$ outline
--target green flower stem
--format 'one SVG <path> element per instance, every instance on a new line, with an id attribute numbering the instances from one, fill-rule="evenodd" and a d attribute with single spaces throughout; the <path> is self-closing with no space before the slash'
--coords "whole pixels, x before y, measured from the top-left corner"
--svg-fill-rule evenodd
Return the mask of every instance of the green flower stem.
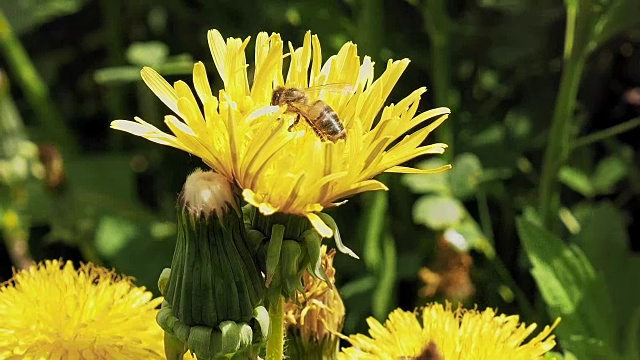
<path id="1" fill-rule="evenodd" d="M 74 138 L 68 130 L 63 121 L 59 110 L 51 100 L 49 90 L 45 83 L 38 73 L 34 65 L 19 40 L 13 32 L 10 25 L 1 9 L 0 10 L 0 49 L 5 57 L 13 76 L 15 77 L 22 89 L 33 110 L 36 114 L 42 128 L 42 132 L 49 138 L 45 140 L 54 141 L 65 153 L 74 152 L 77 148 L 77 144 Z"/>
<path id="2" fill-rule="evenodd" d="M 547 227 L 552 226 L 554 215 L 560 207 L 560 187 L 557 178 L 558 171 L 568 159 L 572 145 L 572 120 L 577 101 L 577 96 L 579 85 L 584 68 L 586 56 L 576 55 L 566 59 L 561 79 L 560 88 L 553 114 L 551 127 L 546 150 L 544 155 L 539 192 L 539 211 L 542 224 Z"/>
<path id="3" fill-rule="evenodd" d="M 433 83 L 434 98 L 436 106 L 447 106 L 451 108 L 455 108 L 457 104 L 452 104 L 451 85 L 450 27 L 450 20 L 446 11 L 444 0 L 427 0 L 423 9 L 423 17 L 425 21 L 425 28 L 431 42 L 432 49 L 430 50 L 431 60 L 431 75 Z M 449 145 L 449 149 L 453 148 L 454 142 L 454 129 L 451 119 L 440 125 L 436 134 L 438 141 Z M 449 150 L 443 155 L 449 160 L 453 158 L 453 152 Z"/>
<path id="4" fill-rule="evenodd" d="M 269 335 L 266 346 L 266 360 L 282 360 L 284 357 L 284 312 L 284 298 L 280 295 L 277 301 L 270 302 L 268 311 L 270 318 L 270 328 Z"/>
<path id="5" fill-rule="evenodd" d="M 612 137 L 631 130 L 637 127 L 640 127 L 640 117 L 637 117 L 622 123 L 603 130 L 592 133 L 576 140 L 573 145 L 573 149 L 593 144 L 594 143 L 605 140 Z"/>

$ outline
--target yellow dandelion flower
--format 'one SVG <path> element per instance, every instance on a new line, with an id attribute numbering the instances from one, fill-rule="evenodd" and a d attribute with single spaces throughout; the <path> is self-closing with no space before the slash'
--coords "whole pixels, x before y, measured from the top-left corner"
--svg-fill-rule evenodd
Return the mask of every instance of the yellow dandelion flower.
<path id="1" fill-rule="evenodd" d="M 537 335 L 525 343 L 525 341 L 537 327 L 535 323 L 528 326 L 520 322 L 518 316 L 498 315 L 494 310 L 489 308 L 483 311 L 459 309 L 452 311 L 451 305 L 430 304 L 416 314 L 398 309 L 392 312 L 384 325 L 373 318 L 367 319 L 370 337 L 362 334 L 351 335 L 348 339 L 353 346 L 343 349 L 338 358 L 343 360 L 366 359 L 379 359 L 390 360 L 407 359 L 486 360 L 527 360 L 540 359 L 555 346 L 555 336 L 550 333 L 558 324 L 560 319 L 556 320 L 552 326 L 547 326 Z"/>
<path id="2" fill-rule="evenodd" d="M 0 285 L 0 359 L 36 359 L 164 359 L 162 329 L 155 323 L 156 307 L 162 302 L 161 298 L 153 299 L 152 293 L 133 285 L 130 278 L 117 276 L 113 271 L 91 265 L 82 265 L 79 270 L 74 269 L 72 263 L 52 260 L 18 272 L 10 282 Z"/>
<path id="3" fill-rule="evenodd" d="M 426 88 L 417 89 L 396 104 L 383 107 L 395 84 L 409 63 L 408 59 L 389 61 L 383 74 L 374 80 L 373 63 L 367 55 L 361 62 L 355 44 L 349 42 L 323 63 L 319 39 L 307 32 L 302 47 L 296 49 L 289 43 L 289 53 L 283 56 L 284 45 L 279 34 L 258 33 L 255 48 L 255 63 L 253 67 L 253 80 L 250 85 L 245 52 L 250 39 L 229 38 L 225 41 L 217 30 L 209 30 L 208 41 L 215 65 L 224 84 L 217 97 L 212 92 L 203 62 L 196 63 L 193 72 L 194 94 L 185 82 L 178 81 L 172 86 L 153 69 L 145 67 L 141 72 L 142 78 L 149 87 L 178 117 L 171 115 L 165 116 L 165 122 L 174 135 L 167 134 L 136 116 L 135 121 L 115 120 L 111 126 L 158 143 L 174 147 L 196 155 L 217 172 L 227 177 L 242 189 L 244 199 L 266 216 L 278 212 L 305 216 L 323 237 L 332 237 L 332 231 L 316 214 L 325 208 L 339 205 L 341 199 L 361 192 L 388 189 L 385 185 L 371 178 L 383 172 L 411 173 L 438 172 L 450 168 L 445 166 L 436 169 L 420 170 L 399 165 L 424 154 L 443 154 L 446 144 L 421 145 L 428 134 L 447 118 L 450 109 L 438 108 L 417 114 L 419 101 Z M 286 106 L 272 106 L 272 92 L 279 86 L 290 88 L 314 88 L 318 90 L 306 106 L 319 99 L 334 110 L 346 130 L 346 140 L 324 141 L 302 120 L 294 126 L 297 114 Z M 332 84 L 344 84 L 347 92 L 332 91 Z M 286 79 L 283 74 L 285 56 L 290 59 Z M 437 119 L 424 127 L 424 122 L 433 118 Z M 418 129 L 410 135 L 405 134 L 414 129 Z"/>

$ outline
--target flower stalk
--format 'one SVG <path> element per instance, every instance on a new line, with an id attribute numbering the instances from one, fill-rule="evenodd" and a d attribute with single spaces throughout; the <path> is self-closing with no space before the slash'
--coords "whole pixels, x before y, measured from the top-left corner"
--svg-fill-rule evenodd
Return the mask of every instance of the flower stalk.
<path id="1" fill-rule="evenodd" d="M 560 84 L 560 88 L 554 109 L 548 144 L 544 154 L 541 176 L 539 193 L 540 205 L 539 203 L 540 218 L 545 226 L 553 226 L 555 222 L 553 220 L 560 206 L 560 187 L 557 177 L 558 172 L 568 159 L 572 148 L 573 139 L 572 128 L 579 86 L 587 55 L 577 54 L 569 56 L 565 61 Z"/>
<path id="2" fill-rule="evenodd" d="M 284 359 L 284 338 L 285 334 L 284 329 L 284 296 L 279 295 L 275 301 L 270 301 L 269 308 L 270 325 L 269 336 L 266 345 L 266 360 L 280 360 Z"/>

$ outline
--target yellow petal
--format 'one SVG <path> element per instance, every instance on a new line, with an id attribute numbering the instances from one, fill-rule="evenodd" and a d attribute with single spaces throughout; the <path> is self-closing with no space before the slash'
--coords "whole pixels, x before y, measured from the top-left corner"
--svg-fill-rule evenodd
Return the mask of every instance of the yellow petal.
<path id="1" fill-rule="evenodd" d="M 212 56 L 216 67 L 220 76 L 225 84 L 227 83 L 227 77 L 228 77 L 225 66 L 227 53 L 227 47 L 223 38 L 219 31 L 214 29 L 208 31 L 207 35 L 208 43 L 210 50 Z"/>
<path id="2" fill-rule="evenodd" d="M 180 115 L 177 105 L 178 98 L 173 87 L 159 74 L 153 69 L 149 67 L 144 67 L 141 71 L 141 77 L 145 83 L 160 100 L 176 114 Z"/>
<path id="3" fill-rule="evenodd" d="M 419 169 L 407 167 L 399 166 L 395 166 L 385 171 L 385 172 L 392 173 L 416 174 L 433 174 L 442 172 L 448 170 L 452 168 L 452 164 L 448 164 L 436 168 L 426 169 Z"/>
<path id="4" fill-rule="evenodd" d="M 333 236 L 333 230 L 325 223 L 321 220 L 319 216 L 313 213 L 308 213 L 304 215 L 309 219 L 309 220 L 314 228 L 321 236 L 325 238 L 329 238 Z"/>
<path id="5" fill-rule="evenodd" d="M 195 89 L 202 104 L 203 104 L 210 100 L 213 96 L 209 83 L 207 75 L 205 66 L 202 62 L 198 62 L 194 65 L 193 74 L 193 80 Z"/>

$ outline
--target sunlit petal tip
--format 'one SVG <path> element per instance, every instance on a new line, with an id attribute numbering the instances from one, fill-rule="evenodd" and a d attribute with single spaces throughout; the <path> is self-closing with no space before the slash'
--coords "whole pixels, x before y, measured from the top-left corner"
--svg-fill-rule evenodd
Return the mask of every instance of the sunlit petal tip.
<path id="1" fill-rule="evenodd" d="M 200 72 L 204 70 L 205 70 L 205 66 L 203 62 L 201 61 L 197 61 L 199 62 L 194 63 L 194 74 L 196 71 Z"/>
<path id="2" fill-rule="evenodd" d="M 132 122 L 128 120 L 112 120 L 110 124 L 110 128 L 120 130 L 121 130 L 128 125 L 126 124 Z"/>
<path id="3" fill-rule="evenodd" d="M 148 66 L 143 66 L 141 70 L 140 71 L 141 76 L 148 76 L 148 74 L 156 72 L 154 69 Z"/>
<path id="4" fill-rule="evenodd" d="M 207 36 L 210 38 L 222 38 L 222 36 L 220 32 L 216 29 L 210 29 L 209 31 L 208 29 Z"/>
<path id="5" fill-rule="evenodd" d="M 268 203 L 264 202 L 259 204 L 258 208 L 261 214 L 268 216 L 273 214 L 279 210 L 279 207 L 275 207 Z"/>
<path id="6" fill-rule="evenodd" d="M 270 115 L 274 114 L 280 110 L 280 106 L 264 106 L 254 111 L 247 116 L 246 121 L 250 122 L 256 119 L 265 115 Z"/>
<path id="7" fill-rule="evenodd" d="M 242 195 L 245 201 L 251 205 L 255 207 L 259 207 L 260 201 L 256 198 L 256 194 L 250 189 L 245 189 L 242 191 Z"/>
<path id="8" fill-rule="evenodd" d="M 349 201 L 347 200 L 342 200 L 344 201 L 334 202 L 332 203 L 328 206 L 326 207 L 338 207 L 343 205 L 347 203 Z"/>
<path id="9" fill-rule="evenodd" d="M 323 221 L 321 219 L 317 214 L 313 213 L 308 213 L 304 215 L 309 219 L 309 220 L 314 228 L 322 237 L 327 238 L 331 238 L 333 235 L 333 230 Z"/>
<path id="10" fill-rule="evenodd" d="M 138 136 L 144 136 L 155 131 L 157 133 L 162 133 L 156 129 L 156 128 L 145 123 L 141 123 L 124 120 L 116 120 L 112 121 L 110 127 L 114 129 L 122 131 Z"/>

